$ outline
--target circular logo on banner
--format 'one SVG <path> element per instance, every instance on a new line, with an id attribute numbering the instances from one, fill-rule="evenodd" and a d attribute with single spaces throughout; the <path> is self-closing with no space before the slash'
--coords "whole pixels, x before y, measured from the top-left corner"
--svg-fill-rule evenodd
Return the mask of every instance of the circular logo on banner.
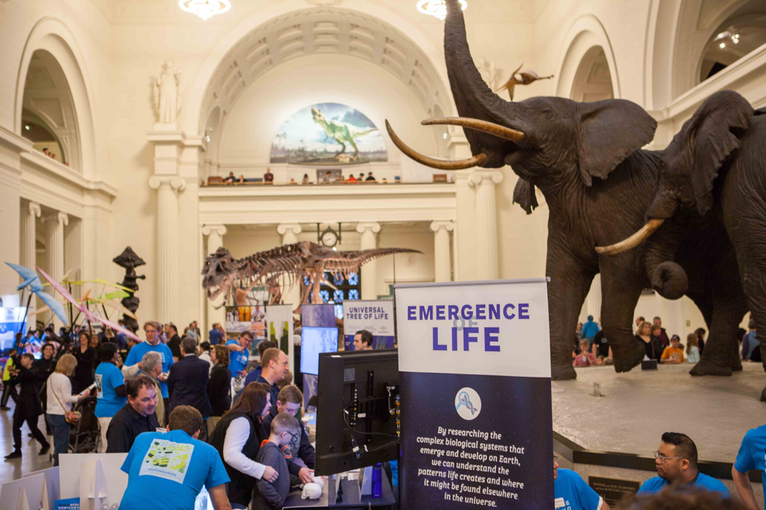
<path id="1" fill-rule="evenodd" d="M 478 393 L 473 389 L 469 387 L 464 387 L 457 392 L 455 399 L 455 404 L 456 410 L 460 417 L 469 421 L 474 419 L 479 416 L 482 406 L 481 399 Z"/>

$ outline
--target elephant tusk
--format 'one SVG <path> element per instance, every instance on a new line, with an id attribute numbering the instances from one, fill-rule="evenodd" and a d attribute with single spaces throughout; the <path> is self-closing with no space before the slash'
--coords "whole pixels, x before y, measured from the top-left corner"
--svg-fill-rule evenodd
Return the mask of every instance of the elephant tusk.
<path id="1" fill-rule="evenodd" d="M 651 219 L 638 231 L 628 238 L 615 244 L 604 247 L 596 247 L 595 249 L 598 254 L 603 255 L 615 255 L 631 249 L 641 244 L 647 239 L 662 225 L 665 220 L 663 219 Z"/>
<path id="2" fill-rule="evenodd" d="M 487 156 L 482 153 L 475 156 L 467 160 L 455 161 L 442 160 L 429 157 L 418 153 L 406 145 L 395 133 L 386 119 L 386 128 L 390 137 L 396 146 L 406 155 L 415 161 L 430 167 L 443 170 L 460 170 L 474 167 L 481 164 L 486 160 Z"/>
<path id="3" fill-rule="evenodd" d="M 490 122 L 476 119 L 460 117 L 450 117 L 446 118 L 440 118 L 424 120 L 421 124 L 426 125 L 454 125 L 490 134 L 500 138 L 516 142 L 524 140 L 525 133 Z"/>

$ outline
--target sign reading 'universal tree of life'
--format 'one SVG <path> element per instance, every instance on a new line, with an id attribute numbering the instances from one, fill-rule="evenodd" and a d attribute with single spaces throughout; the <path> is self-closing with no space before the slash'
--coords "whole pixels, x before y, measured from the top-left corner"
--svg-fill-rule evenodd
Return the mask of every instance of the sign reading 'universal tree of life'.
<path id="1" fill-rule="evenodd" d="M 443 510 L 477 508 L 528 509 L 551 509 L 554 505 L 553 491 L 551 389 L 547 279 L 413 285 L 395 286 L 399 351 L 402 455 L 400 470 L 402 508 L 439 508 Z"/>
<path id="2" fill-rule="evenodd" d="M 354 337 L 356 332 L 362 330 L 370 331 L 373 336 L 373 349 L 393 349 L 395 344 L 394 325 L 394 310 L 393 301 L 352 301 L 346 300 L 344 304 L 344 315 L 345 347 L 347 351 L 354 350 Z"/>

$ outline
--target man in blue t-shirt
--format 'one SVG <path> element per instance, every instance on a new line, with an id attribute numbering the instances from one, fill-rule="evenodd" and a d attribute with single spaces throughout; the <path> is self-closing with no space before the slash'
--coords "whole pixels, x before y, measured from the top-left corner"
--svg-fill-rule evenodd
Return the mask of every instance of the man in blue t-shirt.
<path id="1" fill-rule="evenodd" d="M 655 464 L 659 476 L 646 480 L 639 489 L 639 493 L 654 493 L 659 492 L 668 485 L 673 484 L 680 486 L 691 486 L 717 492 L 727 499 L 731 495 L 722 482 L 698 471 L 697 465 L 698 455 L 695 443 L 685 434 L 670 432 L 666 432 L 662 436 L 659 448 L 655 453 L 656 460 Z"/>
<path id="2" fill-rule="evenodd" d="M 214 323 L 209 333 L 209 338 L 208 340 L 211 346 L 216 345 L 222 342 L 223 338 L 222 333 L 220 329 L 220 323 Z"/>
<path id="3" fill-rule="evenodd" d="M 579 474 L 571 470 L 560 468 L 557 462 L 557 458 L 554 456 L 554 508 L 557 510 L 610 510 L 609 506 L 582 478 Z"/>
<path id="4" fill-rule="evenodd" d="M 101 362 L 95 370 L 95 380 L 97 392 L 97 402 L 95 410 L 95 415 L 98 419 L 101 435 L 101 443 L 99 447 L 99 453 L 103 453 L 106 449 L 107 443 L 106 433 L 111 419 L 127 402 L 127 392 L 122 372 L 115 364 L 118 357 L 117 346 L 113 343 L 106 342 L 99 346 L 97 353 Z"/>
<path id="5" fill-rule="evenodd" d="M 232 377 L 236 377 L 240 375 L 248 365 L 250 353 L 249 349 L 252 341 L 252 337 L 250 331 L 246 331 L 241 333 L 238 341 L 233 339 L 229 339 L 226 344 L 230 352 L 230 360 L 229 367 Z"/>
<path id="6" fill-rule="evenodd" d="M 203 422 L 201 414 L 194 407 L 181 405 L 175 408 L 169 417 L 168 432 L 148 432 L 140 434 L 135 440 L 121 468 L 130 477 L 120 505 L 121 510 L 143 510 L 154 505 L 148 504 L 154 496 L 161 498 L 163 508 L 169 510 L 186 510 L 195 508 L 195 501 L 204 486 L 208 490 L 214 510 L 231 510 L 225 486 L 230 480 L 220 456 L 215 448 L 197 439 Z"/>
<path id="7" fill-rule="evenodd" d="M 745 434 L 742 442 L 735 462 L 732 468 L 732 478 L 739 494 L 748 509 L 756 509 L 758 508 L 749 477 L 748 472 L 752 470 L 757 470 L 761 472 L 762 479 L 762 483 L 766 485 L 766 425 L 750 430 Z M 765 505 L 766 503 L 766 493 L 765 495 Z"/>
<path id="8" fill-rule="evenodd" d="M 135 345 L 130 351 L 125 361 L 125 365 L 123 371 L 126 377 L 131 377 L 137 374 L 141 370 L 140 364 L 144 354 L 151 351 L 158 352 L 162 358 L 162 373 L 158 378 L 162 394 L 162 398 L 166 400 L 169 396 L 166 381 L 170 366 L 174 363 L 171 350 L 164 344 L 160 343 L 158 332 L 160 328 L 159 322 L 149 321 L 144 326 L 146 341 Z"/>

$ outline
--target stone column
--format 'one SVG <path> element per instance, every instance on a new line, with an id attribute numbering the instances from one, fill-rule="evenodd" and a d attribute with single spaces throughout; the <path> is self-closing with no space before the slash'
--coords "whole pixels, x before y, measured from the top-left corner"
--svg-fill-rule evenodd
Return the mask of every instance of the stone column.
<path id="1" fill-rule="evenodd" d="M 495 185 L 503 181 L 503 174 L 498 171 L 488 171 L 480 170 L 471 174 L 468 180 L 470 186 L 476 189 L 476 251 L 477 275 L 479 280 L 493 280 L 499 277 L 497 223 Z"/>
<path id="2" fill-rule="evenodd" d="M 179 300 L 179 237 L 178 202 L 177 191 L 185 189 L 185 181 L 178 176 L 152 176 L 149 180 L 150 187 L 158 190 L 157 227 L 157 268 L 156 272 L 158 284 L 157 306 L 158 314 L 157 320 L 163 324 L 178 320 Z"/>
<path id="3" fill-rule="evenodd" d="M 34 269 L 36 264 L 36 218 L 41 217 L 41 209 L 40 204 L 33 202 L 29 202 L 26 207 L 22 207 L 21 218 L 21 234 L 20 257 L 20 265 Z"/>
<path id="4" fill-rule="evenodd" d="M 64 228 L 69 222 L 68 214 L 59 212 L 43 219 L 46 226 L 46 250 L 47 266 L 49 274 L 56 280 L 61 281 L 64 275 Z M 58 331 L 59 327 L 63 326 L 57 316 L 51 313 L 55 330 Z"/>
<path id="5" fill-rule="evenodd" d="M 294 311 L 300 304 L 301 297 L 302 281 L 299 279 L 293 282 L 285 279 L 281 282 L 284 303 L 292 305 Z M 300 224 L 280 224 L 277 228 L 278 233 L 282 236 L 282 245 L 296 244 L 298 241 L 297 235 L 302 232 L 302 228 Z"/>
<path id="6" fill-rule="evenodd" d="M 361 298 L 364 300 L 375 300 L 377 297 L 377 261 L 374 260 L 365 264 L 361 271 L 361 281 L 362 291 Z M 360 250 L 377 249 L 377 243 L 376 234 L 380 232 L 381 228 L 380 223 L 374 222 L 359 223 L 356 228 L 361 235 L 361 243 Z"/>
<path id="7" fill-rule="evenodd" d="M 434 234 L 434 255 L 435 277 L 435 282 L 447 282 L 452 281 L 451 261 L 450 250 L 450 236 L 449 232 L 454 230 L 454 225 L 452 221 L 435 221 L 431 223 L 430 227 Z"/>
<path id="8" fill-rule="evenodd" d="M 207 255 L 215 253 L 219 247 L 223 247 L 223 236 L 227 234 L 227 229 L 225 225 L 204 225 L 201 230 L 203 235 L 207 237 Z M 211 330 L 214 323 L 220 323 L 225 329 L 225 324 L 226 312 L 223 306 L 225 296 L 219 296 L 216 300 L 212 301 L 205 296 L 207 304 L 207 322 L 206 327 L 208 331 Z"/>

